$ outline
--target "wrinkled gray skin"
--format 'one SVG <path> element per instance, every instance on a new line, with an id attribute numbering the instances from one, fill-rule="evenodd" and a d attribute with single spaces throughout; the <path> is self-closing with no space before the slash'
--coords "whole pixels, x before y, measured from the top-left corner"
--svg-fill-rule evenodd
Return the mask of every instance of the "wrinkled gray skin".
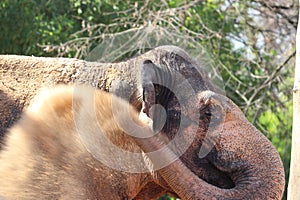
<path id="1" fill-rule="evenodd" d="M 102 68 L 80 68 L 75 70 L 71 82 L 87 84 L 112 92 L 128 100 L 139 110 L 143 110 L 153 121 L 153 129 L 158 131 L 162 127 L 159 139 L 155 138 L 151 141 L 139 141 L 143 151 L 151 151 L 160 145 L 160 141 L 172 140 L 176 134 L 180 136 L 181 142 L 177 142 L 159 158 L 150 158 L 154 164 L 163 159 L 167 160 L 176 157 L 176 153 L 182 156 L 173 163 L 157 172 L 167 181 L 166 189 L 169 187 L 183 199 L 280 199 L 284 188 L 284 176 L 283 167 L 278 154 L 272 144 L 248 122 L 240 110 L 227 98 L 219 94 L 204 74 L 196 69 L 197 64 L 182 50 L 173 46 L 163 46 L 152 50 L 138 57 L 125 62 L 108 65 Z M 141 191 L 137 198 L 157 198 L 156 191 L 166 190 L 156 184 L 151 183 Z M 155 104 L 161 104 L 166 111 L 167 119 L 165 124 L 161 124 L 162 114 L 161 109 L 150 109 Z M 202 144 L 208 149 L 212 148 L 206 156 L 199 158 L 199 151 Z M 192 143 L 185 152 L 178 150 L 189 141 L 193 138 Z M 217 136 L 212 138 L 212 145 L 205 140 L 207 132 Z M 184 119 L 184 126 L 179 128 L 181 119 Z M 191 133 L 196 133 L 195 139 Z M 161 186 L 166 183 L 161 181 Z M 185 89 L 186 85 L 191 87 Z M 184 95 L 184 91 L 189 92 Z"/>

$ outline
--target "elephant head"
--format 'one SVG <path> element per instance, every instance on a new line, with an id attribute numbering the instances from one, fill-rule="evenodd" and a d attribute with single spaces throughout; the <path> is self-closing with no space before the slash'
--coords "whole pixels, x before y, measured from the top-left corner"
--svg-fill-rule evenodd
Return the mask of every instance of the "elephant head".
<path id="1" fill-rule="evenodd" d="M 148 154 L 155 168 L 174 192 L 184 199 L 281 199 L 285 182 L 283 165 L 279 155 L 271 142 L 250 123 L 239 108 L 228 98 L 211 90 L 205 85 L 200 73 L 191 65 L 184 65 L 180 61 L 176 63 L 177 67 L 161 67 L 146 59 L 141 66 L 141 82 L 143 89 L 143 110 L 153 121 L 153 131 L 159 133 L 149 139 L 137 139 L 140 146 L 147 152 L 163 149 L 159 154 Z M 184 60 L 184 58 L 177 58 L 177 60 Z"/>

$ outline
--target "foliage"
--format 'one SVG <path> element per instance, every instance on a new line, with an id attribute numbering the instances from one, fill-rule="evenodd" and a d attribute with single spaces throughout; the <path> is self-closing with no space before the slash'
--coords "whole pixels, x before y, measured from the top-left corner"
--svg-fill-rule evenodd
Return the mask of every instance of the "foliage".
<path id="1" fill-rule="evenodd" d="M 142 40 L 150 35 L 137 32 L 147 27 L 160 27 L 165 39 L 164 43 L 170 42 L 176 43 L 176 35 L 181 35 L 202 46 L 216 69 L 221 73 L 227 95 L 232 99 L 243 109 L 249 120 L 271 140 L 281 155 L 286 171 L 286 176 L 288 178 L 291 141 L 292 105 L 291 100 L 295 49 L 294 39 L 297 21 L 297 1 L 288 0 L 283 3 L 279 0 L 271 1 L 256 0 L 248 1 L 218 0 L 194 1 L 170 0 L 166 1 L 150 0 L 146 1 L 136 0 L 115 1 L 111 0 L 28 0 L 24 1 L 14 0 L 1 0 L 0 5 L 0 54 L 17 54 L 41 56 L 60 56 L 82 58 L 87 58 L 90 52 L 99 44 L 109 49 L 109 44 L 102 42 L 109 41 L 114 45 L 112 37 L 122 35 L 135 45 L 139 45 Z M 145 43 L 156 45 L 155 41 L 148 39 Z M 129 33 L 137 38 L 132 39 L 125 34 Z M 192 48 L 192 43 L 186 44 Z"/>

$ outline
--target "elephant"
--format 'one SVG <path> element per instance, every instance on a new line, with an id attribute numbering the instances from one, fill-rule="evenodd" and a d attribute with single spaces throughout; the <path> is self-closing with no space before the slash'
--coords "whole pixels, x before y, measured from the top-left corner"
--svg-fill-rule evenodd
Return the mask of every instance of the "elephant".
<path id="1" fill-rule="evenodd" d="M 144 152 L 151 152 L 163 144 L 167 144 L 166 151 L 155 157 L 148 155 L 158 173 L 154 177 L 163 177 L 146 184 L 135 198 L 142 199 L 144 194 L 149 195 L 148 198 L 157 198 L 154 190 L 174 193 L 184 199 L 281 199 L 284 187 L 284 172 L 281 160 L 276 150 L 269 141 L 250 124 L 236 105 L 226 97 L 222 95 L 205 74 L 199 70 L 198 65 L 187 53 L 178 47 L 170 46 L 163 46 L 152 50 L 140 56 L 121 63 L 110 64 L 103 68 L 92 67 L 88 69 L 84 66 L 71 70 L 69 78 L 66 82 L 85 84 L 89 84 L 115 94 L 130 102 L 138 112 L 145 113 L 151 122 L 152 129 L 157 135 L 152 139 L 142 140 L 134 139 Z M 160 166 L 161 160 L 165 160 L 164 165 Z"/>
<path id="2" fill-rule="evenodd" d="M 138 111 L 142 110 L 143 98 L 143 92 L 141 84 L 142 78 L 141 68 L 144 60 L 151 60 L 163 68 L 177 68 L 184 65 L 194 70 L 192 75 L 201 83 L 201 88 L 206 87 L 213 91 L 217 91 L 207 76 L 198 65 L 185 51 L 178 47 L 174 46 L 160 46 L 149 51 L 141 55 L 123 62 L 113 63 L 106 63 L 86 62 L 74 59 L 54 58 L 14 57 L 16 56 L 0 56 L 0 73 L 1 79 L 6 81 L 0 84 L 0 104 L 2 116 L 0 114 L 0 135 L 5 133 L 8 127 L 12 126 L 19 118 L 24 108 L 26 108 L 33 97 L 34 97 L 41 87 L 50 86 L 54 86 L 58 84 L 83 84 L 92 86 L 115 94 L 129 101 Z M 199 175 L 206 181 L 214 185 L 224 188 L 229 188 L 233 186 L 233 182 L 228 177 L 225 173 L 215 168 L 209 163 L 202 163 Z M 171 192 L 153 182 L 145 186 L 136 198 L 139 199 L 156 199 L 163 194 Z M 21 62 L 24 58 L 25 64 Z M 157 96 L 164 96 L 158 93 Z M 191 159 L 189 163 L 194 163 Z"/>

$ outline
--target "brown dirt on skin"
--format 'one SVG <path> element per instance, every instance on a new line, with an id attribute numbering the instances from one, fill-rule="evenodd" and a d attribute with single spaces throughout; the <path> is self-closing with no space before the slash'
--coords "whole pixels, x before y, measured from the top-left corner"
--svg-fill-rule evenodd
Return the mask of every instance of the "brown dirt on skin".
<path id="1" fill-rule="evenodd" d="M 32 98 L 41 87 L 48 87 L 60 83 L 70 83 L 76 74 L 77 69 L 81 66 L 86 64 L 86 62 L 76 59 L 56 58 L 40 58 L 24 56 L 8 55 L 0 55 L 0 136 L 3 135 L 7 128 L 11 126 L 20 116 L 21 112 L 29 103 Z"/>

